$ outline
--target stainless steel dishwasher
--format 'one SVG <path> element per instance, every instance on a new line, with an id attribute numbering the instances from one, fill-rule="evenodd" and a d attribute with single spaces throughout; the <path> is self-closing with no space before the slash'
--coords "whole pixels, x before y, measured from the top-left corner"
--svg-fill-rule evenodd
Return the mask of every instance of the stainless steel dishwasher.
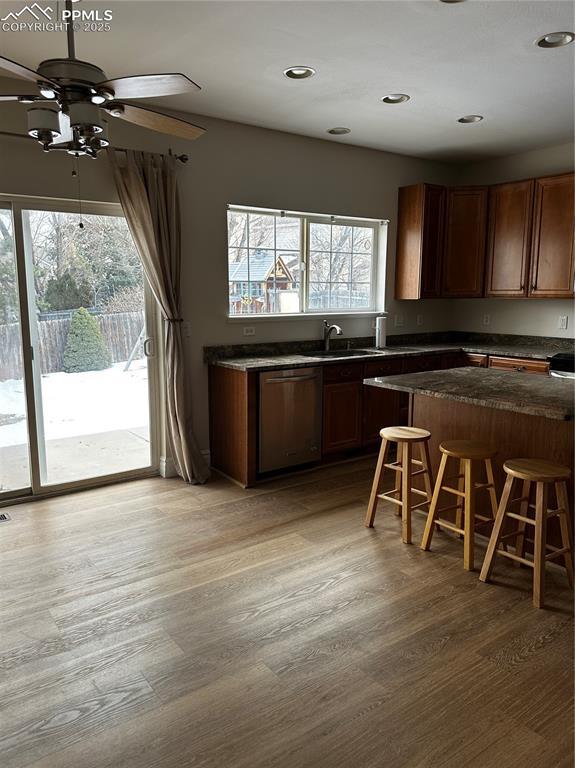
<path id="1" fill-rule="evenodd" d="M 321 456 L 322 393 L 322 375 L 321 368 L 311 368 L 287 369 L 260 374 L 259 423 L 259 471 L 263 472 L 319 460 Z"/>

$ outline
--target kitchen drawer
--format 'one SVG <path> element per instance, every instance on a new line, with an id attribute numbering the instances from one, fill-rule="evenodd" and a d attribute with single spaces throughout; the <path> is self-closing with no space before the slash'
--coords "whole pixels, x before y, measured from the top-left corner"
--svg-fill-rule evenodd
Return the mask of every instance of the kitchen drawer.
<path id="1" fill-rule="evenodd" d="M 365 364 L 364 374 L 364 378 L 370 378 L 382 376 L 395 375 L 402 373 L 403 369 L 403 359 L 392 359 L 390 360 L 370 361 Z"/>
<path id="2" fill-rule="evenodd" d="M 465 364 L 466 366 L 481 367 L 483 368 L 488 367 L 488 355 L 484 354 L 472 353 L 464 353 Z"/>
<path id="3" fill-rule="evenodd" d="M 363 380 L 364 367 L 364 363 L 353 363 L 349 364 L 328 365 L 324 367 L 323 376 L 324 383 L 337 383 L 359 381 Z"/>
<path id="4" fill-rule="evenodd" d="M 549 371 L 549 363 L 541 360 L 489 356 L 489 367 L 504 370 L 515 371 L 547 375 Z"/>

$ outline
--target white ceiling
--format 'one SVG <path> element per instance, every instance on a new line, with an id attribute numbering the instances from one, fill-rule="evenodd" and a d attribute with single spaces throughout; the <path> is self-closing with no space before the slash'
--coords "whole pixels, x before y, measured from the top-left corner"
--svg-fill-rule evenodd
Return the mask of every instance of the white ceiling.
<path id="1" fill-rule="evenodd" d="M 532 44 L 537 37 L 552 31 L 575 29 L 574 6 L 569 0 L 470 0 L 449 5 L 438 0 L 322 1 L 293 2 L 286 0 L 255 2 L 210 0 L 94 2 L 84 1 L 75 8 L 111 8 L 114 14 L 110 32 L 80 32 L 77 42 L 77 57 L 99 64 L 110 77 L 149 72 L 182 71 L 202 86 L 201 93 L 155 101 L 156 106 L 218 117 L 344 143 L 445 160 L 472 160 L 567 142 L 573 139 L 575 45 L 545 51 Z M 64 33 L 0 32 L 0 53 L 35 69 L 41 59 L 65 55 Z M 281 74 L 286 67 L 299 64 L 314 66 L 317 76 L 304 81 L 290 81 Z M 412 101 L 398 105 L 384 105 L 379 98 L 389 92 L 409 93 Z M 456 118 L 469 113 L 481 113 L 486 119 L 478 124 L 460 125 Z M 330 138 L 325 131 L 332 126 L 350 126 L 351 135 Z M 0 15 L 23 6 L 22 0 L 0 0 Z M 45 0 L 46 5 L 56 5 L 56 0 Z"/>

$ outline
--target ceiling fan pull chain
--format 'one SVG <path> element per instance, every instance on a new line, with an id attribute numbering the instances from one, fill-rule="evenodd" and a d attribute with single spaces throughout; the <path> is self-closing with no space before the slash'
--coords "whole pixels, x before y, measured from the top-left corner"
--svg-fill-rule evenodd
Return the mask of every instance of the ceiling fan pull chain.
<path id="1" fill-rule="evenodd" d="M 79 208 L 79 228 L 83 229 L 84 227 L 82 209 L 81 186 L 79 156 L 77 152 L 73 157 L 74 168 L 72 172 L 72 176 L 77 179 L 77 193 Z"/>

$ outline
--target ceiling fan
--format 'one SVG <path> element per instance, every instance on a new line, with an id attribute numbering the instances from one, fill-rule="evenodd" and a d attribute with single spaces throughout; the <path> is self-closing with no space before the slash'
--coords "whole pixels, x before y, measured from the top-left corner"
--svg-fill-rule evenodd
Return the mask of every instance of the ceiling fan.
<path id="1" fill-rule="evenodd" d="M 73 25 L 70 21 L 67 26 L 68 58 L 46 59 L 34 70 L 4 57 L 0 57 L 0 69 L 34 84 L 35 88 L 21 95 L 0 95 L 0 101 L 16 101 L 27 105 L 28 135 L 40 143 L 44 151 L 63 150 L 73 155 L 96 158 L 99 151 L 110 144 L 107 134 L 107 115 L 168 135 L 191 140 L 198 138 L 206 131 L 201 127 L 158 111 L 125 102 L 127 100 L 183 94 L 200 90 L 200 86 L 183 74 L 148 74 L 109 79 L 100 67 L 76 58 Z M 66 0 L 66 8 L 71 14 L 72 0 Z"/>

